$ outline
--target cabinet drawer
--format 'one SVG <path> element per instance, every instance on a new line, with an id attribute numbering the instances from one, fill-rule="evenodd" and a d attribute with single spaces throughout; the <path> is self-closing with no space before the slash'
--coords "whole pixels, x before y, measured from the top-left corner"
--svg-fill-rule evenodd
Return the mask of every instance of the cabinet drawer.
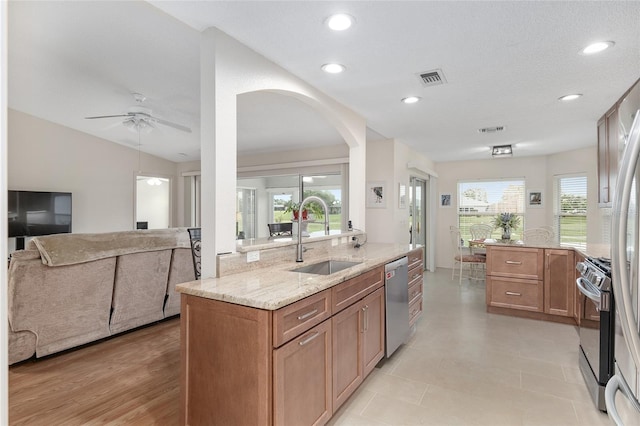
<path id="1" fill-rule="evenodd" d="M 543 281 L 505 278 L 503 277 L 487 276 L 487 293 L 489 305 L 493 306 L 532 311 L 543 312 Z"/>
<path id="2" fill-rule="evenodd" d="M 408 272 L 408 282 L 409 287 L 410 287 L 418 282 L 422 282 L 423 277 L 423 273 L 421 265 L 419 266 L 421 267 L 410 269 Z"/>
<path id="3" fill-rule="evenodd" d="M 410 270 L 414 268 L 422 267 L 423 263 L 423 253 L 422 248 L 418 248 L 409 252 L 407 255 L 408 261 L 408 269 Z"/>
<path id="4" fill-rule="evenodd" d="M 487 275 L 500 276 L 527 279 L 542 280 L 544 268 L 544 249 L 509 247 L 503 247 L 487 246 Z"/>
<path id="5" fill-rule="evenodd" d="M 278 347 L 290 340 L 303 333 L 331 316 L 330 298 L 331 294 L 329 289 L 321 292 L 284 307 L 275 311 L 273 315 L 273 343 L 274 347 Z"/>
<path id="6" fill-rule="evenodd" d="M 383 266 L 375 269 L 337 285 L 331 288 L 332 293 L 332 312 L 335 314 L 348 306 L 361 299 L 376 289 L 384 285 L 383 276 Z"/>
<path id="7" fill-rule="evenodd" d="M 409 304 L 413 303 L 417 298 L 422 298 L 423 288 L 423 284 L 421 280 L 420 280 L 409 286 L 408 292 L 408 296 Z"/>
<path id="8" fill-rule="evenodd" d="M 409 305 L 409 325 L 412 326 L 417 320 L 421 315 L 423 307 L 423 299 L 424 298 L 420 297 L 413 302 Z"/>

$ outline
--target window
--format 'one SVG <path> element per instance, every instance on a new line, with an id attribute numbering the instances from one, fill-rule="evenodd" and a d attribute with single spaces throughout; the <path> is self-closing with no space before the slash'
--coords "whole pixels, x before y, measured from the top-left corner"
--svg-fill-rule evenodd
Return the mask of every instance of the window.
<path id="1" fill-rule="evenodd" d="M 586 247 L 586 241 L 587 219 L 586 213 L 587 205 L 587 179 L 585 175 L 556 176 L 554 211 L 554 228 L 559 240 L 560 244 L 576 247 Z"/>
<path id="2" fill-rule="evenodd" d="M 465 241 L 471 238 L 469 230 L 471 225 L 479 223 L 492 225 L 497 214 L 507 212 L 517 214 L 520 218 L 520 227 L 514 232 L 519 233 L 524 229 L 525 189 L 525 183 L 523 179 L 504 179 L 502 180 L 479 180 L 462 182 L 458 182 L 458 221 L 461 234 Z M 500 238 L 497 230 L 494 238 Z"/>

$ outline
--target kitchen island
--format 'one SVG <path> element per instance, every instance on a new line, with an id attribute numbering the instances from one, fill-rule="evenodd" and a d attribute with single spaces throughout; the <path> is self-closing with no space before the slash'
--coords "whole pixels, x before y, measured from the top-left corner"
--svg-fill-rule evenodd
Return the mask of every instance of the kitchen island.
<path id="1" fill-rule="evenodd" d="M 609 257 L 609 246 L 605 244 L 592 244 L 583 249 L 577 249 L 557 244 L 525 244 L 521 242 L 499 243 L 486 243 L 487 250 L 486 277 L 486 296 L 487 312 L 573 324 L 578 323 L 585 313 L 580 311 L 579 294 L 575 282 L 579 274 L 576 269 L 576 264 L 587 256 L 598 257 Z"/>
<path id="2" fill-rule="evenodd" d="M 181 424 L 230 424 L 264 425 L 277 424 L 324 424 L 355 390 L 384 355 L 384 264 L 408 255 L 410 264 L 409 270 L 422 272 L 422 249 L 407 245 L 368 243 L 357 249 L 349 244 L 341 244 L 324 251 L 309 250 L 304 263 L 296 263 L 293 256 L 258 269 L 178 285 L 177 290 L 182 293 L 181 344 Z M 300 266 L 317 263 L 326 260 L 349 261 L 358 264 L 329 275 L 317 275 L 292 271 Z M 413 322 L 419 316 L 413 311 Z"/>

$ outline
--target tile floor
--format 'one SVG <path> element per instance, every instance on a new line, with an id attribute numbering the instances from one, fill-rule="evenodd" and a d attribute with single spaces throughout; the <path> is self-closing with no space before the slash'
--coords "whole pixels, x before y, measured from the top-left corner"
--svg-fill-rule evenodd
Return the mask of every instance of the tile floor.
<path id="1" fill-rule="evenodd" d="M 331 420 L 330 425 L 492 425 L 611 425 L 607 415 L 598 411 L 590 399 L 578 367 L 578 330 L 573 326 L 485 313 L 485 282 L 451 281 L 451 269 L 440 269 L 434 273 L 424 272 L 424 312 L 413 337 L 385 363 L 374 371 Z"/>

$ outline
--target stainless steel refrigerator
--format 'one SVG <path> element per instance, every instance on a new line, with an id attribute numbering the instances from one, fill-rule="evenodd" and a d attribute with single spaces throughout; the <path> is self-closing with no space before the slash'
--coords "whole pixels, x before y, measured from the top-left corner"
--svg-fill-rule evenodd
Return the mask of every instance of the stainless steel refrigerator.
<path id="1" fill-rule="evenodd" d="M 640 425 L 640 290 L 640 210 L 640 111 L 635 100 L 630 98 L 621 111 L 620 131 L 624 138 L 624 151 L 619 169 L 616 188 L 613 200 L 611 246 L 613 295 L 616 301 L 615 334 L 615 374 L 608 382 L 605 393 L 606 408 L 611 419 L 618 425 Z"/>

